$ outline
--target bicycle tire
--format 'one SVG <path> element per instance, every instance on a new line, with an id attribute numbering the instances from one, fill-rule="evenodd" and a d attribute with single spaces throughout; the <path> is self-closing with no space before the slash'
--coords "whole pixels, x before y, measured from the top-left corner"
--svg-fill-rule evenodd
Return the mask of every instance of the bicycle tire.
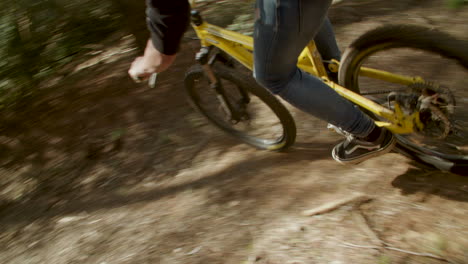
<path id="1" fill-rule="evenodd" d="M 228 82 L 258 98 L 267 106 L 278 119 L 282 128 L 282 133 L 277 139 L 269 140 L 259 137 L 250 135 L 245 132 L 235 129 L 233 125 L 217 118 L 213 112 L 209 111 L 204 108 L 206 102 L 203 102 L 197 89 L 195 83 L 205 79 L 207 86 L 202 89 L 211 89 L 205 76 L 203 69 L 198 65 L 192 66 L 187 72 L 184 81 L 190 104 L 209 121 L 223 131 L 246 143 L 259 149 L 279 151 L 285 150 L 295 142 L 296 134 L 296 126 L 293 118 L 290 113 L 280 101 L 272 94 L 264 88 L 257 84 L 253 77 L 242 74 L 232 68 L 228 68 L 218 64 L 211 67 L 216 77 L 224 82 Z"/>
<path id="2" fill-rule="evenodd" d="M 368 32 L 353 42 L 345 52 L 339 67 L 339 84 L 357 93 L 361 94 L 361 90 L 359 86 L 359 70 L 365 60 L 374 54 L 389 49 L 406 48 L 430 52 L 446 58 L 455 61 L 468 71 L 468 44 L 466 41 L 457 39 L 450 35 L 443 32 L 421 26 L 409 25 L 385 25 Z M 401 135 L 397 135 L 397 151 L 404 153 L 419 162 L 430 165 L 439 169 L 465 175 L 468 173 L 468 155 L 461 154 L 457 155 L 443 153 L 409 141 Z M 372 118 L 376 119 L 375 115 L 370 114 L 366 111 Z"/>

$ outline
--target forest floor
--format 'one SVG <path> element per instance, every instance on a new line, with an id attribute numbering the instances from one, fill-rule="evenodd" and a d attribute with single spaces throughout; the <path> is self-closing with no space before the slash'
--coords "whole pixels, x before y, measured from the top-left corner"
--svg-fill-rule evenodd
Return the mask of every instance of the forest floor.
<path id="1" fill-rule="evenodd" d="M 108 264 L 135 263 L 189 264 L 240 263 L 298 264 L 319 263 L 341 264 L 350 263 L 468 263 L 468 178 L 421 167 L 400 154 L 392 153 L 366 161 L 357 166 L 342 166 L 331 159 L 330 151 L 342 137 L 327 130 L 325 123 L 291 108 L 298 130 L 296 145 L 284 153 L 261 151 L 240 143 L 212 126 L 187 103 L 183 80 L 186 69 L 192 64 L 197 45 L 195 41 L 183 42 L 181 53 L 172 69 L 160 75 L 155 89 L 133 83 L 125 73 L 136 53 L 130 49 L 131 39 L 125 38 L 104 47 L 102 53 L 67 76 L 66 85 L 16 113 L 4 117 L 5 126 L 0 137 L 0 264 L 47 263 L 85 263 Z M 464 38 L 468 30 L 468 8 L 450 10 L 440 1 L 369 1 L 343 1 L 331 9 L 330 14 L 340 45 L 343 49 L 363 32 L 387 23 L 409 23 L 435 27 Z M 306 216 L 305 211 L 357 196 L 366 197 L 365 201 L 350 202 L 322 214 Z"/>

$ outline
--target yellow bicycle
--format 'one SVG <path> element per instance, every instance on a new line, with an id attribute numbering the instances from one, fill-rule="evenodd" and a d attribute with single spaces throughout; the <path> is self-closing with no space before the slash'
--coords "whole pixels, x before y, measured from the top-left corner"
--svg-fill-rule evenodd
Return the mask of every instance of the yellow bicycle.
<path id="1" fill-rule="evenodd" d="M 361 108 L 371 116 L 379 126 L 387 128 L 397 136 L 399 150 L 417 160 L 441 169 L 461 173 L 468 173 L 468 88 L 468 44 L 445 33 L 419 26 L 405 25 L 386 25 L 370 31 L 358 38 L 346 50 L 341 61 L 323 61 L 313 41 L 308 44 L 298 58 L 298 67 L 322 80 L 342 96 Z M 197 10 L 192 10 L 191 17 L 192 25 L 201 43 L 201 49 L 195 58 L 199 62 L 186 73 L 185 84 L 189 97 L 195 108 L 221 129 L 249 144 L 262 149 L 282 150 L 294 143 L 296 132 L 294 120 L 288 111 L 275 96 L 257 84 L 252 76 L 239 72 L 233 62 L 238 62 L 252 71 L 253 65 L 253 41 L 251 37 L 216 26 L 205 21 Z M 326 72 L 338 72 L 338 83 L 331 80 Z"/>

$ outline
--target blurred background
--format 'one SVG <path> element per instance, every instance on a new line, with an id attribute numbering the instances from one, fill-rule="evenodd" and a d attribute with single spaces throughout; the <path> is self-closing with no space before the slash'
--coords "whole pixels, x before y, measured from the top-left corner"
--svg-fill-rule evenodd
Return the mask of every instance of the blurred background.
<path id="1" fill-rule="evenodd" d="M 171 70 L 159 76 L 156 89 L 132 82 L 126 73 L 132 60 L 142 52 L 148 38 L 144 13 L 145 1 L 113 0 L 0 0 L 0 263 L 336 263 L 468 263 L 467 216 L 468 186 L 465 178 L 420 167 L 398 153 L 368 162 L 358 168 L 337 166 L 329 156 L 330 149 L 341 138 L 327 132 L 325 124 L 291 108 L 294 118 L 303 120 L 298 125 L 298 142 L 289 153 L 264 153 L 241 144 L 219 131 L 192 110 L 184 98 L 183 77 L 199 47 L 192 30 L 188 30 L 183 41 L 180 54 Z M 466 0 L 343 0 L 335 2 L 329 13 L 342 49 L 362 33 L 385 23 L 410 23 L 437 28 L 461 38 L 467 38 L 468 8 Z M 439 256 L 434 258 L 383 249 L 359 249 L 348 244 L 376 245 L 368 237 L 346 208 L 324 216 L 304 219 L 299 212 L 345 196 L 356 191 L 379 195 L 380 199 L 360 209 L 368 224 L 385 240 L 396 247 Z M 198 0 L 198 7 L 209 22 L 246 34 L 252 33 L 254 0 Z"/>

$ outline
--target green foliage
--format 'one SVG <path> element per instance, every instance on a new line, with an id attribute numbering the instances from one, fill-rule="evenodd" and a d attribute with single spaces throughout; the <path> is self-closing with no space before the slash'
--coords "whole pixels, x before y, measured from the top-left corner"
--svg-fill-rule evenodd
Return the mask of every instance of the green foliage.
<path id="1" fill-rule="evenodd" d="M 40 0 L 36 1 L 20 0 L 3 0 L 0 9 L 0 55 L 2 59 L 0 63 L 0 108 L 10 104 L 35 93 L 40 83 L 67 63 L 74 59 L 75 55 L 84 49 L 86 44 L 97 42 L 117 28 L 118 23 L 117 16 L 113 14 L 110 2 L 85 0 L 76 1 L 68 0 Z"/>
<path id="2" fill-rule="evenodd" d="M 245 22 L 249 23 L 253 20 L 254 8 L 255 0 L 245 0 L 241 1 L 223 0 L 222 1 L 216 0 L 198 0 L 196 7 L 197 9 L 202 10 L 202 14 L 204 18 L 211 23 L 223 27 L 232 26 L 228 29 L 244 32 L 252 31 L 254 25 L 246 25 L 240 24 Z M 249 26 L 249 30 L 245 29 Z M 246 19 L 247 16 L 250 19 Z"/>
<path id="3" fill-rule="evenodd" d="M 459 8 L 468 3 L 468 0 L 448 0 L 448 3 L 451 8 Z"/>
<path id="4" fill-rule="evenodd" d="M 125 129 L 118 129 L 113 131 L 112 131 L 110 135 L 110 140 L 113 142 L 119 140 L 123 137 L 126 132 Z"/>
<path id="5" fill-rule="evenodd" d="M 378 264 L 391 264 L 391 258 L 389 256 L 385 255 L 381 255 L 378 259 Z"/>

